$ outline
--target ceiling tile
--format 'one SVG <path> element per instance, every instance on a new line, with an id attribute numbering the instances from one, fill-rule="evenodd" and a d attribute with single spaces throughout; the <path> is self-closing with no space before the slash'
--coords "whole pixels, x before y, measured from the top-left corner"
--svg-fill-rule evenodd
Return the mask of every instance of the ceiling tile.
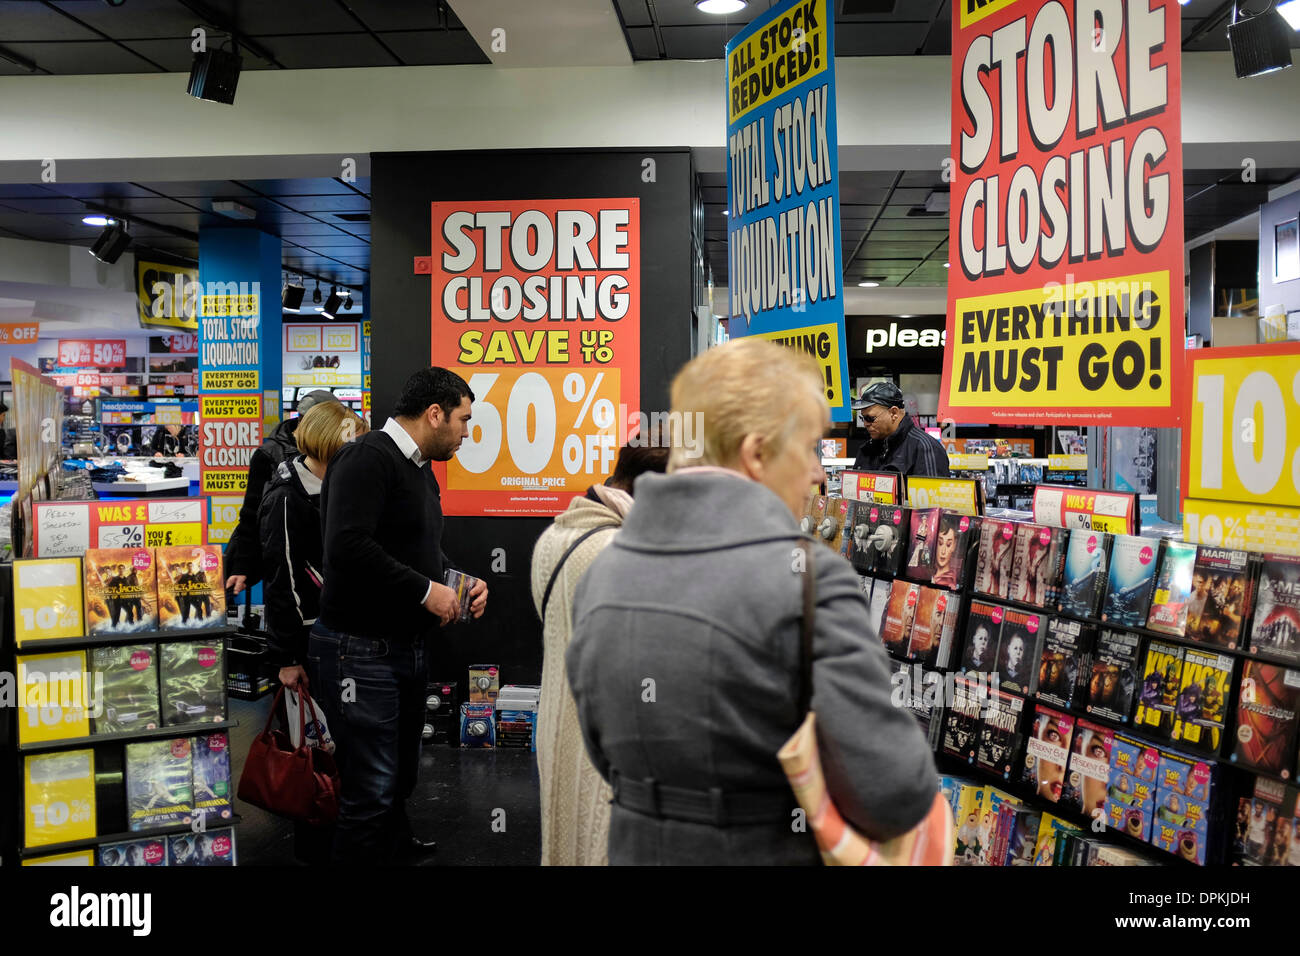
<path id="1" fill-rule="evenodd" d="M 407 65 L 452 65 L 487 64 L 492 61 L 480 48 L 470 32 L 463 30 L 435 30 L 408 32 L 383 32 L 378 35 Z"/>

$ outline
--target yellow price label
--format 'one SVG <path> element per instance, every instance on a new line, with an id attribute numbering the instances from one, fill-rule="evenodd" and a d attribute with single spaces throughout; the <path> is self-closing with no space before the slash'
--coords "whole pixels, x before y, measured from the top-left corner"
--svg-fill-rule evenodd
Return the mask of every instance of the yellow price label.
<path id="1" fill-rule="evenodd" d="M 222 544 L 229 541 L 239 520 L 239 511 L 243 501 L 241 496 L 211 496 L 209 502 L 208 544 Z"/>
<path id="2" fill-rule="evenodd" d="M 1092 531 L 1101 531 L 1116 534 L 1130 534 L 1130 523 L 1127 517 L 1103 515 L 1091 515 Z"/>
<path id="3" fill-rule="evenodd" d="M 172 546 L 197 545 L 202 543 L 202 525 L 195 523 L 183 523 L 181 524 L 159 524 L 147 526 L 145 530 L 145 546 L 150 548 Z"/>
<path id="4" fill-rule="evenodd" d="M 941 508 L 972 516 L 978 515 L 978 501 L 977 481 L 969 479 L 951 479 L 915 476 L 907 478 L 906 483 L 908 506 L 914 508 Z"/>
<path id="5" fill-rule="evenodd" d="M 201 375 L 201 388 L 205 391 L 243 391 L 259 389 L 259 373 L 255 370 L 204 370 Z"/>
<path id="6" fill-rule="evenodd" d="M 14 561 L 15 586 L 13 598 L 16 645 L 20 648 L 37 641 L 78 637 L 84 633 L 82 614 L 81 564 L 78 558 L 50 558 Z"/>
<path id="7" fill-rule="evenodd" d="M 987 455 L 979 454 L 955 454 L 949 454 L 949 465 L 951 470 L 976 471 L 987 471 L 989 467 L 989 460 Z"/>
<path id="8" fill-rule="evenodd" d="M 95 837 L 97 832 L 93 750 L 85 749 L 27 756 L 24 769 L 24 846 L 38 847 Z"/>
<path id="9" fill-rule="evenodd" d="M 1280 553 L 1300 555 L 1300 508 L 1190 499 L 1185 499 L 1182 504 L 1184 537 L 1187 542 L 1214 547 L 1264 553 Z"/>
<path id="10" fill-rule="evenodd" d="M 1087 454 L 1049 454 L 1048 459 L 1048 469 L 1052 471 L 1071 470 L 1086 470 L 1088 466 Z"/>
<path id="11" fill-rule="evenodd" d="M 1204 357 L 1199 350 L 1192 351 L 1188 391 L 1187 436 L 1183 443 L 1183 489 L 1188 498 L 1300 507 L 1300 343 L 1215 350 L 1215 357 Z"/>
<path id="12" fill-rule="evenodd" d="M 91 702 L 85 651 L 18 656 L 19 714 L 19 740 L 21 744 L 62 740 L 89 736 Z"/>
<path id="13" fill-rule="evenodd" d="M 21 866 L 94 866 L 94 853 L 88 850 L 65 853 L 23 859 Z"/>

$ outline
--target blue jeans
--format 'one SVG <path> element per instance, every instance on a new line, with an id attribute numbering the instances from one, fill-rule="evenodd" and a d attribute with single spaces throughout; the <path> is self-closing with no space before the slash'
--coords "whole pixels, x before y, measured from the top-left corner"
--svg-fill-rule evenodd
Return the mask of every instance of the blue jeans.
<path id="1" fill-rule="evenodd" d="M 372 639 L 330 630 L 317 622 L 311 633 L 308 646 L 308 675 L 337 744 L 336 756 L 341 778 L 340 810 L 334 840 L 332 859 L 339 863 L 390 862 L 410 835 L 404 804 L 415 789 L 421 753 L 421 734 L 424 723 L 427 676 L 423 637 Z"/>

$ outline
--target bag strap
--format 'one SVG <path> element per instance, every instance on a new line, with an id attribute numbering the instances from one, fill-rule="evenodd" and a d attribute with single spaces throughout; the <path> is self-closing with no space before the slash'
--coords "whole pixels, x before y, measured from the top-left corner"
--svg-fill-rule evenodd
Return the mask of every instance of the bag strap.
<path id="1" fill-rule="evenodd" d="M 800 625 L 800 686 L 798 706 L 801 718 L 809 712 L 811 703 L 812 691 L 813 637 L 815 627 L 815 586 L 812 550 L 809 546 L 810 542 L 801 538 L 796 544 L 804 553 L 804 568 L 802 574 L 802 611 Z"/>
<path id="2" fill-rule="evenodd" d="M 561 557 L 552 572 L 544 593 L 541 610 L 541 619 L 544 625 L 547 608 L 553 588 L 558 578 L 559 573 L 567 560 L 581 543 L 599 531 L 610 529 L 613 525 L 602 525 L 595 528 L 590 529 L 578 537 L 568 548 Z"/>
<path id="3" fill-rule="evenodd" d="M 280 712 L 280 707 L 284 699 L 285 693 L 285 687 L 281 684 L 271 706 L 263 734 L 270 734 L 274 720 Z M 287 712 L 285 720 L 287 724 Z"/>

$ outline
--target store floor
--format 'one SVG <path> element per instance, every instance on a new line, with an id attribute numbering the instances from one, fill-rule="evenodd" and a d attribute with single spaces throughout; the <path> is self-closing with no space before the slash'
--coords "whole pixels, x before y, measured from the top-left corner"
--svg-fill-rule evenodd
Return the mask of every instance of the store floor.
<path id="1" fill-rule="evenodd" d="M 539 784 L 535 755 L 524 750 L 461 750 L 443 746 L 425 746 L 416 793 L 407 808 L 414 828 L 420 836 L 438 841 L 438 850 L 423 865 L 444 866 L 483 865 L 536 865 L 540 858 Z M 238 862 L 242 866 L 276 866 L 299 865 L 293 854 L 293 824 L 237 800 L 236 811 L 243 819 L 237 829 Z M 264 725 L 274 696 L 268 695 L 255 702 L 230 699 L 231 717 L 240 724 L 231 731 L 232 779 L 238 782 L 251 742 Z"/>

